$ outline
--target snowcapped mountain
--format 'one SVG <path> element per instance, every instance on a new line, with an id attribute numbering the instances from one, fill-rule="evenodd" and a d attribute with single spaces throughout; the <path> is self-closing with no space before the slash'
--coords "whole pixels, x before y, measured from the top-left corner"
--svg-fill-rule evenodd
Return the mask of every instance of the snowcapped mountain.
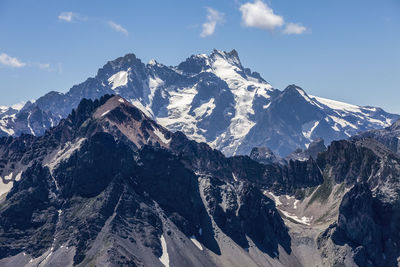
<path id="1" fill-rule="evenodd" d="M 305 148 L 313 139 L 322 138 L 328 143 L 333 140 L 347 138 L 361 131 L 386 127 L 400 117 L 386 112 L 379 108 L 369 107 L 362 107 L 308 95 L 303 89 L 293 84 L 282 91 L 275 89 L 256 72 L 242 66 L 238 54 L 235 50 L 228 52 L 215 50 L 209 55 L 193 55 L 177 66 L 166 66 L 153 60 L 146 64 L 142 63 L 135 55 L 130 54 L 109 62 L 99 70 L 96 76 L 74 86 L 66 94 L 51 92 L 40 98 L 34 103 L 29 102 L 12 117 L 0 117 L 0 135 L 10 135 L 17 136 L 24 132 L 42 136 L 46 129 L 54 125 L 62 118 L 66 117 L 72 109 L 76 107 L 82 98 L 96 99 L 105 94 L 119 94 L 138 107 L 146 114 L 171 131 L 181 131 L 194 140 L 206 143 L 228 155 L 249 154 L 253 147 L 269 147 L 277 154 L 286 155 L 298 148 Z"/>

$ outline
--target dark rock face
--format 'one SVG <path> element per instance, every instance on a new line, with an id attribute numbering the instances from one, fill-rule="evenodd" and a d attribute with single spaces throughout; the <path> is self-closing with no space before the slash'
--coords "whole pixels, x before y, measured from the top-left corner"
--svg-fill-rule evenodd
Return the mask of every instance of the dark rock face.
<path id="1" fill-rule="evenodd" d="M 398 120 L 392 125 L 386 128 L 379 130 L 373 130 L 362 133 L 354 137 L 354 139 L 361 138 L 369 138 L 374 139 L 378 141 L 386 146 L 395 153 L 400 154 L 400 120 Z"/>
<path id="2" fill-rule="evenodd" d="M 140 146 L 132 144 L 131 137 L 121 138 L 122 131 L 111 130 L 106 126 L 113 121 L 123 124 L 128 113 L 133 122 L 147 123 L 145 129 L 138 129 L 138 134 L 148 130 L 149 138 L 154 138 L 155 124 L 142 113 L 125 104 L 116 97 L 106 96 L 97 101 L 83 100 L 76 109 L 56 127 L 51 129 L 42 137 L 25 136 L 0 139 L 1 160 L 9 155 L 13 162 L 22 173 L 21 178 L 13 180 L 14 185 L 4 200 L 0 200 L 0 260 L 9 257 L 26 253 L 30 257 L 45 260 L 66 247 L 74 248 L 73 263 L 83 265 L 101 263 L 100 258 L 115 266 L 126 265 L 136 266 L 151 265 L 163 254 L 160 235 L 184 235 L 187 239 L 195 237 L 205 247 L 218 255 L 221 251 L 213 223 L 217 225 L 226 235 L 244 249 L 250 248 L 246 236 L 252 240 L 260 250 L 273 257 L 278 257 L 278 245 L 282 246 L 287 253 L 291 252 L 288 230 L 271 200 L 262 194 L 257 184 L 264 179 L 264 166 L 246 157 L 225 158 L 221 152 L 212 149 L 204 143 L 199 144 L 186 138 L 182 133 L 164 134 L 165 138 L 170 140 L 168 148 L 149 142 Z M 205 267 L 212 264 L 210 259 L 203 255 L 200 260 Z M 187 256 L 181 260 L 192 266 L 197 262 Z M 111 107 L 115 103 L 122 103 L 102 115 L 104 107 Z M 123 115 L 116 116 L 113 112 L 120 110 Z M 188 250 L 180 253 L 189 255 L 194 252 Z M 232 172 L 236 172 L 239 178 L 232 178 Z M 201 184 L 205 180 L 210 181 L 209 186 Z"/>
<path id="3" fill-rule="evenodd" d="M 358 146 L 354 143 L 345 141 L 336 141 L 331 143 L 327 152 L 318 158 L 319 165 L 325 167 L 326 164 L 334 164 L 333 175 L 334 178 L 337 183 L 345 182 L 350 185 L 356 183 L 358 178 L 365 180 L 372 174 L 373 162 L 377 163 L 377 157 L 372 151 L 367 148 L 362 146 Z"/>
<path id="4" fill-rule="evenodd" d="M 260 163 L 265 164 L 282 164 L 282 165 L 286 164 L 286 161 L 281 158 L 280 157 L 275 155 L 269 148 L 265 147 L 256 147 L 251 150 L 250 154 L 250 158 Z"/>
<path id="5" fill-rule="evenodd" d="M 279 255 L 278 248 L 279 244 L 285 249 L 287 253 L 291 254 L 290 240 L 291 240 L 283 221 L 276 209 L 273 201 L 264 196 L 255 186 L 248 183 L 236 183 L 233 185 L 222 182 L 216 179 L 207 178 L 203 180 L 204 185 L 203 188 L 205 197 L 210 214 L 220 229 L 227 235 L 244 249 L 249 249 L 249 244 L 245 236 L 249 236 L 260 250 L 267 253 L 272 257 L 276 257 Z"/>
<path id="6" fill-rule="evenodd" d="M 351 141 L 344 141 L 332 142 L 327 151 L 319 155 L 318 162 L 321 168 L 328 166 L 334 179 L 339 183 L 343 182 L 352 188 L 344 196 L 339 209 L 338 221 L 322 234 L 319 241 L 321 248 L 330 237 L 334 244 L 341 246 L 348 244 L 352 249 L 354 261 L 360 266 L 396 266 L 400 251 L 397 245 L 400 240 L 399 230 L 400 198 L 400 158 L 383 145 L 372 139 L 362 139 L 358 138 Z"/>
<path id="7" fill-rule="evenodd" d="M 360 246 L 359 251 L 364 251 L 367 257 L 363 259 L 363 262 L 356 262 L 361 266 L 365 266 L 371 258 L 373 263 L 383 262 L 382 255 L 381 244 L 380 246 L 382 236 L 381 231 L 375 221 L 377 220 L 376 215 L 373 209 L 373 198 L 371 192 L 366 184 L 356 184 L 344 197 L 339 209 L 339 216 L 336 229 L 333 233 L 332 238 L 335 243 L 341 243 L 346 239 L 357 247 Z"/>
<path id="8" fill-rule="evenodd" d="M 262 164 L 257 162 L 246 156 L 236 156 L 227 158 L 220 152 L 211 148 L 205 143 L 197 143 L 188 139 L 181 133 L 174 133 L 169 147 L 185 161 L 198 173 L 207 175 L 211 175 L 225 181 L 234 181 L 235 177 L 255 183 L 262 187 L 268 188 L 281 193 L 293 193 L 296 188 L 310 187 L 322 184 L 323 178 L 321 173 L 315 161 L 312 159 L 305 161 L 289 161 L 286 165 L 268 164 Z"/>
<path id="9" fill-rule="evenodd" d="M 326 147 L 322 138 L 319 138 L 310 143 L 310 144 L 306 151 L 305 150 L 306 155 L 308 155 L 312 157 L 313 159 L 317 159 L 318 154 L 321 152 L 326 151 L 327 148 Z"/>
<path id="10" fill-rule="evenodd" d="M 306 160 L 310 158 L 311 156 L 315 161 L 317 158 L 319 153 L 326 151 L 326 147 L 322 138 L 318 138 L 309 144 L 308 148 L 304 150 L 300 149 L 301 148 L 294 150 L 291 154 L 286 157 L 286 160 Z"/>
<path id="11" fill-rule="evenodd" d="M 51 246 L 57 215 L 56 207 L 52 205 L 49 198 L 50 182 L 51 179 L 48 170 L 36 163 L 24 173 L 21 181 L 16 184 L 7 196 L 6 204 L 1 205 L 0 230 L 1 235 L 0 250 L 0 258 L 19 253 L 24 249 L 29 253 L 33 255 L 39 255 Z M 39 242 L 31 242 L 36 239 Z"/>
<path id="12" fill-rule="evenodd" d="M 354 250 L 354 258 L 356 263 L 360 266 L 396 266 L 399 253 L 397 245 L 400 240 L 398 221 L 400 212 L 398 204 L 394 206 L 383 203 L 372 196 L 367 184 L 361 183 L 354 186 L 344 197 L 340 206 L 340 212 L 337 224 L 332 235 L 332 240 L 337 244 L 341 244 L 348 243 Z"/>

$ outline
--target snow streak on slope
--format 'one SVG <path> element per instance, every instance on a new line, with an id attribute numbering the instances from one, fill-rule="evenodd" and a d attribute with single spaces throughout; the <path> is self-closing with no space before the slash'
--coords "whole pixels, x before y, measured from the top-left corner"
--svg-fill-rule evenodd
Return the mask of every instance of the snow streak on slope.
<path id="1" fill-rule="evenodd" d="M 170 144 L 168 143 L 172 140 L 170 139 L 165 138 L 164 134 L 157 128 L 154 129 L 153 127 L 154 130 L 155 131 L 153 131 L 156 136 L 165 144 Z"/>
<path id="2" fill-rule="evenodd" d="M 312 121 L 303 125 L 302 130 L 303 130 L 302 132 L 304 136 L 305 137 L 311 141 L 312 141 L 311 136 L 316 127 L 318 126 L 319 122 L 320 121 Z"/>
<path id="3" fill-rule="evenodd" d="M 162 254 L 160 258 L 159 259 L 165 267 L 169 267 L 169 255 L 167 249 L 167 244 L 165 240 L 164 235 L 161 235 L 160 242 L 161 240 L 162 250 Z"/>
<path id="4" fill-rule="evenodd" d="M 29 129 L 31 134 L 35 136 L 35 133 L 32 128 L 30 124 L 30 118 L 32 114 L 30 111 L 29 114 L 27 118 L 27 122 L 28 124 L 27 125 Z"/>

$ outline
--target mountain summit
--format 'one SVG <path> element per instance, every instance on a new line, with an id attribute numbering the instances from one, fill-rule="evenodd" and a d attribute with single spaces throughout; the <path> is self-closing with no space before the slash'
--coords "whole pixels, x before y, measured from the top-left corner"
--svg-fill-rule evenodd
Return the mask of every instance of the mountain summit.
<path id="1" fill-rule="evenodd" d="M 257 73 L 242 66 L 236 49 L 229 52 L 215 50 L 210 54 L 193 55 L 176 66 L 166 66 L 153 60 L 146 65 L 132 53 L 109 62 L 100 69 L 95 77 L 72 87 L 66 94 L 51 92 L 31 103 L 26 104 L 21 110 L 5 109 L 0 110 L 0 135 L 18 136 L 23 133 L 42 135 L 48 128 L 56 125 L 61 118 L 65 118 L 78 104 L 82 98 L 95 99 L 105 94 L 118 94 L 139 108 L 147 115 L 171 131 L 181 131 L 194 140 L 207 143 L 227 155 L 249 154 L 253 147 L 268 147 L 275 153 L 285 157 L 297 148 L 305 149 L 314 139 L 323 138 L 328 145 L 331 141 L 350 137 L 361 131 L 387 127 L 400 116 L 387 113 L 379 108 L 358 106 L 308 95 L 303 89 L 293 84 L 282 91 L 275 89 Z"/>

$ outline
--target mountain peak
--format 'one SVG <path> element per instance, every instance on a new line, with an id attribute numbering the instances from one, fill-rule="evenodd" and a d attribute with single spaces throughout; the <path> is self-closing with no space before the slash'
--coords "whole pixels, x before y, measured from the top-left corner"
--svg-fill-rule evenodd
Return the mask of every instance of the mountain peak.
<path id="1" fill-rule="evenodd" d="M 136 57 L 136 55 L 132 53 L 130 53 L 123 56 L 107 62 L 102 68 L 98 70 L 97 77 L 108 77 L 115 73 L 117 71 L 130 69 L 128 68 L 143 68 L 144 65 L 140 59 Z"/>
<path id="2" fill-rule="evenodd" d="M 308 102 L 311 102 L 311 99 L 305 91 L 300 87 L 294 84 L 293 84 L 286 87 L 283 92 L 283 95 L 297 96 L 303 98 Z"/>
<path id="3" fill-rule="evenodd" d="M 243 69 L 237 51 L 234 49 L 230 52 L 214 49 L 209 55 L 205 54 L 201 54 L 193 55 L 178 65 L 177 69 L 183 71 L 187 73 L 199 73 L 203 71 L 209 70 L 213 64 L 218 63 L 228 64 L 240 68 L 238 69 Z"/>
<path id="4" fill-rule="evenodd" d="M 226 57 L 232 58 L 236 58 L 239 59 L 239 56 L 237 50 L 233 49 L 229 52 L 221 50 L 218 50 L 214 48 L 211 54 L 212 55 L 220 55 Z"/>
<path id="5" fill-rule="evenodd" d="M 107 62 L 110 63 L 112 65 L 119 65 L 132 64 L 133 62 L 140 61 L 141 63 L 140 59 L 138 59 L 134 53 L 129 53 L 125 55 L 114 60 Z"/>
<path id="6" fill-rule="evenodd" d="M 303 89 L 295 84 L 290 84 L 292 85 L 288 85 L 284 90 L 284 91 L 288 91 L 290 92 L 294 91 L 301 92 L 306 92 Z"/>
<path id="7" fill-rule="evenodd" d="M 133 106 L 133 105 L 129 103 L 123 98 L 119 96 L 112 96 L 102 105 L 98 108 L 94 114 L 94 115 L 95 118 L 99 118 L 105 116 L 110 112 L 118 107 L 127 106 L 125 105 Z"/>
<path id="8" fill-rule="evenodd" d="M 234 48 L 232 51 L 228 52 L 215 49 L 214 49 L 212 53 L 210 54 L 210 58 L 214 59 L 215 61 L 217 58 L 221 58 L 225 60 L 229 63 L 233 65 L 235 65 L 242 68 L 242 67 L 238 53 Z"/>
<path id="9" fill-rule="evenodd" d="M 93 114 L 93 118 L 96 119 L 102 131 L 108 132 L 117 138 L 126 139 L 130 140 L 133 143 L 139 148 L 146 144 L 159 144 L 157 146 L 168 147 L 171 135 L 169 131 L 157 124 L 138 108 L 120 96 L 111 96 L 104 104 L 97 108 Z"/>

